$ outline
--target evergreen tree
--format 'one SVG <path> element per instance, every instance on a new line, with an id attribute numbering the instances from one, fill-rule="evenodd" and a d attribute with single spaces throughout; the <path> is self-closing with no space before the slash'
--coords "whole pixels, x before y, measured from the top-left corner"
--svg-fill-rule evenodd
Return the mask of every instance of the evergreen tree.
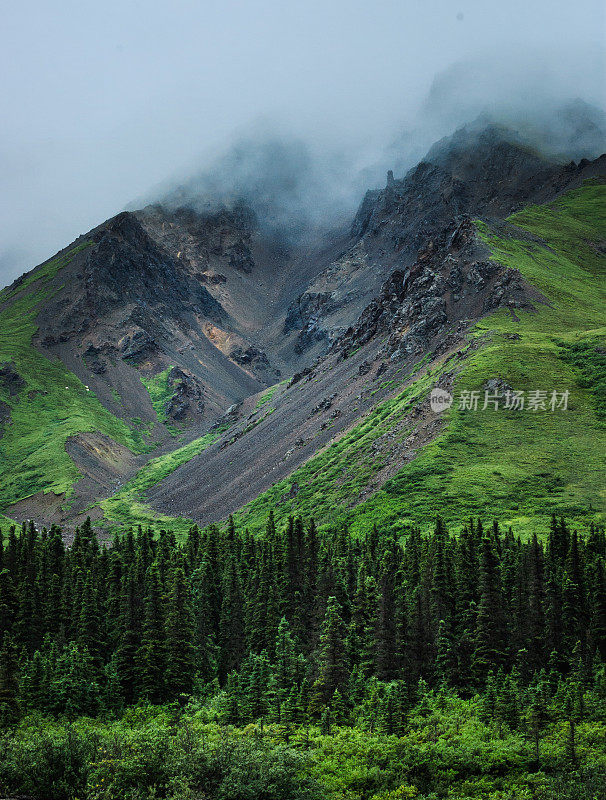
<path id="1" fill-rule="evenodd" d="M 165 626 L 163 608 L 163 595 L 158 564 L 154 562 L 149 568 L 146 582 L 146 594 L 144 604 L 144 621 L 142 633 L 141 645 L 138 656 L 139 678 L 142 694 L 152 702 L 162 702 L 166 694 L 166 674 L 167 656 L 165 636 Z"/>
<path id="2" fill-rule="evenodd" d="M 600 655 L 602 661 L 606 661 L 606 571 L 603 557 L 598 557 L 595 564 L 591 602 L 591 635 L 593 643 Z"/>
<path id="3" fill-rule="evenodd" d="M 482 542 L 482 556 L 480 564 L 480 600 L 476 622 L 475 645 L 472 667 L 474 675 L 481 684 L 485 681 L 490 671 L 498 668 L 505 663 L 506 647 L 506 634 L 504 621 L 500 579 L 496 554 L 489 538 L 485 537 Z"/>
<path id="4" fill-rule="evenodd" d="M 275 649 L 275 669 L 276 687 L 279 703 L 285 702 L 293 688 L 296 680 L 297 662 L 294 643 L 292 638 L 288 621 L 283 617 L 279 625 L 277 633 Z"/>
<path id="5" fill-rule="evenodd" d="M 346 627 L 341 615 L 341 607 L 336 597 L 329 597 L 321 636 L 318 657 L 319 675 L 314 687 L 315 702 L 316 707 L 329 704 L 336 689 L 343 691 L 347 683 L 349 676 L 345 643 Z"/>
<path id="6" fill-rule="evenodd" d="M 80 611 L 78 617 L 77 640 L 81 647 L 87 650 L 96 669 L 101 669 L 101 626 L 98 600 L 93 585 L 92 573 L 88 571 L 85 580 L 82 595 Z"/>
<path id="7" fill-rule="evenodd" d="M 347 638 L 347 648 L 350 661 L 358 666 L 361 676 L 368 677 L 373 673 L 375 661 L 375 633 L 378 621 L 379 603 L 379 592 L 374 577 L 367 574 L 367 567 L 363 564 L 360 568 L 358 575 L 357 585 L 352 604 L 352 615 Z"/>
<path id="8" fill-rule="evenodd" d="M 457 685 L 458 673 L 458 664 L 456 650 L 454 644 L 452 631 L 449 622 L 441 620 L 439 625 L 436 648 L 436 676 L 441 686 L 453 686 Z"/>
<path id="9" fill-rule="evenodd" d="M 2 569 L 0 572 L 0 642 L 4 639 L 5 634 L 10 634 L 14 624 L 19 606 L 19 602 L 14 587 L 12 578 L 8 569 Z"/>
<path id="10" fill-rule="evenodd" d="M 174 572 L 168 600 L 168 609 L 166 623 L 167 685 L 168 689 L 173 696 L 191 693 L 193 684 L 194 668 L 193 624 L 190 600 L 188 594 L 188 586 L 183 569 L 179 566 Z"/>
<path id="11" fill-rule="evenodd" d="M 139 611 L 136 592 L 136 585 L 132 566 L 125 577 L 120 618 L 120 638 L 116 649 L 115 662 L 119 682 L 120 694 L 126 704 L 131 704 L 138 695 L 139 683 L 138 656 L 141 645 L 141 630 L 139 622 Z"/>
<path id="12" fill-rule="evenodd" d="M 220 646 L 219 679 L 223 682 L 231 671 L 237 668 L 245 653 L 244 605 L 239 576 L 235 559 L 231 558 L 227 566 L 223 586 L 223 598 L 219 628 L 220 638 Z"/>
<path id="13" fill-rule="evenodd" d="M 5 633 L 0 650 L 0 728 L 16 723 L 19 715 L 18 694 L 18 667 L 14 641 Z"/>
<path id="14" fill-rule="evenodd" d="M 399 665 L 399 660 L 397 651 L 396 598 L 395 594 L 396 576 L 398 565 L 396 553 L 396 544 L 394 540 L 386 546 L 381 566 L 380 595 L 376 633 L 376 664 L 377 676 L 383 680 L 390 680 L 396 677 Z"/>

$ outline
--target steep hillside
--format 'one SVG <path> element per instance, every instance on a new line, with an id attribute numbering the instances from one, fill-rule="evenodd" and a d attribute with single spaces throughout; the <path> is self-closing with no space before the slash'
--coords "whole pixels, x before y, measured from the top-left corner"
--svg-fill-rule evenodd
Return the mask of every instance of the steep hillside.
<path id="1" fill-rule="evenodd" d="M 0 509 L 14 518 L 43 513 L 46 519 L 63 520 L 110 492 L 147 459 L 151 450 L 168 451 L 199 436 L 232 405 L 280 380 L 282 367 L 291 372 L 311 358 L 300 352 L 282 357 L 276 354 L 285 347 L 280 335 L 273 339 L 279 343 L 267 354 L 261 329 L 282 324 L 289 304 L 300 288 L 302 268 L 295 254 L 280 252 L 278 242 L 261 242 L 251 217 L 230 210 L 204 217 L 183 210 L 171 213 L 149 208 L 141 213 L 122 213 L 80 239 L 56 257 L 15 282 L 0 294 L 0 387 L 3 469 L 0 481 Z M 250 241 L 255 263 L 247 261 L 245 241 Z M 340 246 L 338 235 L 327 250 Z M 192 214 L 198 229 L 191 234 Z M 323 264 L 320 254 L 310 263 Z"/>
<path id="2" fill-rule="evenodd" d="M 321 508 L 325 517 L 358 527 L 379 519 L 387 525 L 425 524 L 446 505 L 456 518 L 482 510 L 525 528 L 527 518 L 562 511 L 573 519 L 589 519 L 605 511 L 599 470 L 603 469 L 604 424 L 599 393 L 603 387 L 604 189 L 605 158 L 563 166 L 543 159 L 502 128 L 469 128 L 434 146 L 423 162 L 398 181 L 390 173 L 385 189 L 367 193 L 349 231 L 310 231 L 294 239 L 265 228 L 252 208 L 237 200 L 209 211 L 166 204 L 122 214 L 99 227 L 0 294 L 0 323 L 5 334 L 0 359 L 1 453 L 7 465 L 0 482 L 0 510 L 12 518 L 44 515 L 44 522 L 77 519 L 89 512 L 104 528 L 148 518 L 184 531 L 193 520 L 205 525 L 235 511 L 253 531 L 261 527 L 271 506 L 279 516 Z M 568 392 L 568 411 L 483 409 L 485 390 L 502 404 L 512 391 Z M 431 409 L 427 396 L 435 386 L 453 394 L 455 403 L 444 413 Z M 478 411 L 458 409 L 461 392 L 480 392 Z"/>
<path id="3" fill-rule="evenodd" d="M 495 233 L 484 223 L 476 222 L 476 241 L 489 245 L 493 259 L 489 264 L 509 267 L 511 280 L 523 277 L 540 291 L 534 304 L 492 312 L 464 331 L 454 331 L 417 361 L 402 356 L 402 341 L 393 316 L 410 320 L 409 309 L 400 300 L 390 321 L 391 338 L 377 334 L 357 349 L 355 336 L 321 362 L 310 373 L 271 401 L 276 411 L 239 440 L 218 446 L 151 489 L 150 502 L 166 513 L 174 502 L 202 523 L 215 518 L 220 508 L 235 511 L 264 481 L 272 486 L 240 511 L 240 522 L 253 530 L 261 529 L 271 507 L 281 516 L 320 508 L 325 517 L 345 521 L 362 531 L 375 521 L 396 527 L 414 522 L 429 525 L 437 512 L 460 518 L 480 509 L 525 531 L 527 518 L 564 512 L 572 519 L 604 519 L 604 475 L 606 350 L 604 301 L 606 260 L 602 238 L 605 227 L 606 187 L 599 182 L 576 190 L 547 206 L 531 207 L 514 215 Z M 451 408 L 441 414 L 431 411 L 427 393 L 435 386 L 448 390 L 456 398 Z M 231 463 L 239 464 L 242 477 L 222 487 L 212 474 L 223 475 Z M 506 392 L 525 392 L 525 410 L 505 410 Z M 548 410 L 552 392 L 569 392 L 567 409 Z M 459 409 L 463 392 L 478 392 L 478 411 Z M 341 389 L 310 409 L 311 402 L 336 385 Z M 531 395 L 538 389 L 546 406 L 532 410 Z M 203 498 L 189 481 L 190 472 L 197 474 Z M 404 343 L 414 332 L 414 325 L 403 333 Z M 295 433 L 288 437 L 286 426 L 292 420 Z M 485 390 L 493 400 L 483 410 Z M 245 460 L 249 449 L 254 453 L 254 464 Z M 368 335 L 362 324 L 357 341 Z"/>
<path id="4" fill-rule="evenodd" d="M 528 517 L 538 514 L 564 513 L 575 519 L 588 518 L 605 519 L 604 448 L 606 441 L 606 258 L 602 239 L 606 224 L 606 186 L 597 183 L 577 190 L 548 206 L 532 207 L 509 218 L 498 234 L 478 222 L 479 236 L 490 245 L 495 260 L 517 270 L 544 294 L 546 300 L 531 310 L 500 311 L 483 318 L 469 333 L 467 353 L 460 360 L 436 359 L 427 375 L 412 381 L 399 396 L 375 408 L 368 418 L 289 478 L 243 509 L 242 523 L 259 527 L 270 506 L 279 503 L 294 483 L 306 488 L 302 496 L 287 503 L 289 510 L 306 510 L 319 504 L 363 530 L 375 521 L 400 527 L 403 523 L 430 521 L 438 512 L 461 516 L 479 509 L 523 530 Z M 438 435 L 372 496 L 352 509 L 358 485 L 369 486 L 363 469 L 380 471 L 385 452 L 384 439 L 390 436 L 404 449 L 428 430 L 426 401 L 415 404 L 412 413 L 405 413 L 406 404 L 425 397 L 431 385 L 449 388 L 456 400 L 451 408 L 429 424 L 438 425 Z M 525 392 L 525 410 L 504 410 L 507 390 Z M 552 391 L 570 392 L 566 409 L 549 410 Z M 476 392 L 479 398 L 478 410 L 461 410 L 459 401 L 464 392 Z M 535 411 L 530 403 L 533 390 L 545 392 Z M 482 411 L 486 390 L 492 400 Z"/>

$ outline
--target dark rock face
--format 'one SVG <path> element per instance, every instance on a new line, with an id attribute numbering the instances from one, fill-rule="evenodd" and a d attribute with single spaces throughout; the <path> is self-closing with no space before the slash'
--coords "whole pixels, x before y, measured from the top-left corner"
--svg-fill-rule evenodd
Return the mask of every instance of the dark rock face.
<path id="1" fill-rule="evenodd" d="M 195 282 L 180 269 L 176 259 L 153 241 L 134 214 L 124 212 L 113 219 L 96 234 L 97 246 L 91 249 L 85 269 L 85 279 L 88 291 L 88 302 L 91 309 L 104 312 L 107 303 L 132 301 L 139 304 L 145 302 L 152 306 L 164 307 L 168 303 L 182 302 L 208 315 L 221 318 L 225 315 L 220 305 L 199 282 Z"/>
<path id="2" fill-rule="evenodd" d="M 246 348 L 240 347 L 236 347 L 230 351 L 230 358 L 241 366 L 246 367 L 255 366 L 260 369 L 265 369 L 269 368 L 269 360 L 266 354 L 262 351 L 252 346 Z"/>
<path id="3" fill-rule="evenodd" d="M 330 409 L 337 395 L 334 393 L 330 396 L 325 398 L 312 409 L 310 416 L 326 411 Z"/>
<path id="4" fill-rule="evenodd" d="M 302 354 L 316 343 L 328 340 L 329 337 L 327 332 L 323 330 L 317 318 L 311 317 L 306 323 L 304 328 L 299 332 L 294 349 L 297 354 Z"/>
<path id="5" fill-rule="evenodd" d="M 188 414 L 195 413 L 202 414 L 204 410 L 204 389 L 194 376 L 180 368 L 174 367 L 168 375 L 168 384 L 174 389 L 174 393 L 167 405 L 166 412 L 169 417 L 176 421 L 182 421 Z"/>
<path id="6" fill-rule="evenodd" d="M 329 338 L 327 332 L 322 329 L 319 323 L 319 319 L 322 314 L 329 313 L 338 307 L 338 303 L 331 292 L 308 292 L 300 295 L 295 302 L 290 305 L 286 317 L 283 328 L 284 336 L 294 331 L 299 331 L 297 343 L 298 352 L 302 352 L 314 342 Z"/>
<path id="7" fill-rule="evenodd" d="M 251 273 L 255 265 L 250 249 L 244 242 L 238 242 L 229 248 L 228 252 L 229 256 L 229 264 L 234 268 L 246 273 Z"/>
<path id="8" fill-rule="evenodd" d="M 107 365 L 105 361 L 102 357 L 102 350 L 96 347 L 91 343 L 83 354 L 84 361 L 92 372 L 97 375 L 101 375 L 105 373 L 107 369 Z"/>
<path id="9" fill-rule="evenodd" d="M 79 283 L 78 292 L 64 295 L 52 320 L 53 332 L 42 339 L 48 345 L 80 339 L 82 335 L 94 329 L 102 320 L 117 318 L 123 309 L 138 308 L 143 330 L 147 329 L 153 320 L 197 314 L 220 321 L 225 318 L 224 310 L 203 285 L 182 269 L 177 259 L 165 251 L 152 240 L 134 214 L 123 212 L 92 232 L 93 245 L 84 251 L 81 269 L 77 276 Z M 136 359 L 141 341 L 135 340 L 130 351 L 126 345 L 125 357 Z"/>
<path id="10" fill-rule="evenodd" d="M 303 370 L 294 374 L 287 385 L 290 387 L 300 382 L 304 378 L 310 375 L 312 371 L 311 367 L 308 367 Z"/>
<path id="11" fill-rule="evenodd" d="M 540 302 L 540 296 L 527 287 L 517 271 L 507 269 L 488 259 L 488 253 L 482 244 L 477 241 L 473 224 L 470 219 L 464 219 L 443 240 L 447 243 L 442 247 L 436 247 L 431 240 L 426 248 L 420 251 L 414 264 L 406 270 L 395 270 L 383 286 L 379 295 L 365 310 L 359 319 L 333 347 L 345 355 L 377 335 L 389 333 L 382 353 L 392 358 L 431 351 L 444 335 L 446 329 L 450 330 L 464 320 L 475 319 L 502 305 L 511 308 L 532 307 L 533 302 Z"/>
<path id="12" fill-rule="evenodd" d="M 494 126 L 471 126 L 436 144 L 422 161 L 399 181 L 389 174 L 385 188 L 367 192 L 350 227 L 351 240 L 343 255 L 329 266 L 288 309 L 283 330 L 285 336 L 297 332 L 293 338 L 296 353 L 317 353 L 333 345 L 379 293 L 391 274 L 401 271 L 408 283 L 416 280 L 417 294 L 424 307 L 424 314 L 413 308 L 421 340 L 433 328 L 453 319 L 440 298 L 449 306 L 466 297 L 464 313 L 479 315 L 511 301 L 520 291 L 520 276 L 500 276 L 497 283 L 486 251 L 472 256 L 475 266 L 470 275 L 458 253 L 466 244 L 472 220 L 477 217 L 495 224 L 530 202 L 545 202 L 604 168 L 604 163 L 561 165 L 545 159 L 525 146 L 512 131 Z M 441 279 L 430 289 L 432 276 L 416 273 L 430 262 Z M 473 290 L 483 293 L 482 302 L 471 307 L 470 295 Z M 437 266 L 436 255 L 452 256 L 454 263 Z"/>
<path id="13" fill-rule="evenodd" d="M 230 207 L 223 206 L 213 211 L 203 212 L 184 207 L 177 207 L 172 210 L 161 206 L 150 206 L 137 213 L 137 217 L 156 242 L 167 251 L 176 254 L 184 270 L 196 276 L 200 282 L 215 285 L 226 281 L 223 273 L 210 272 L 213 263 L 225 264 L 234 269 L 247 274 L 253 271 L 255 263 L 252 251 L 252 238 L 258 227 L 255 213 L 243 203 L 237 203 Z"/>
<path id="14" fill-rule="evenodd" d="M 227 279 L 225 275 L 219 273 L 215 274 L 201 274 L 196 276 L 200 281 L 200 282 L 208 285 L 215 286 L 226 283 Z"/>
<path id="15" fill-rule="evenodd" d="M 139 330 L 131 335 L 127 335 L 120 343 L 122 357 L 137 362 L 150 355 L 153 351 L 157 350 L 158 346 L 154 338 L 145 330 Z"/>
<path id="16" fill-rule="evenodd" d="M 452 223 L 467 216 L 479 215 L 484 219 L 502 219 L 526 203 L 533 201 L 542 202 L 568 186 L 584 172 L 590 171 L 588 162 L 564 167 L 544 159 L 519 142 L 514 132 L 495 126 L 478 129 L 464 128 L 433 146 L 425 158 L 401 180 L 390 179 L 384 190 L 367 193 L 354 220 L 352 231 L 356 236 L 379 237 L 385 248 L 398 250 L 425 247 L 431 238 L 437 247 L 446 244 L 443 237 L 447 234 L 454 235 Z M 449 246 L 457 246 L 454 240 Z"/>
<path id="17" fill-rule="evenodd" d="M 25 381 L 18 373 L 13 362 L 4 362 L 0 364 L 0 386 L 7 390 L 10 396 L 18 395 L 21 390 L 25 385 Z"/>
<path id="18" fill-rule="evenodd" d="M 548 201 L 561 191 L 580 184 L 584 178 L 605 170 L 606 158 L 564 166 L 547 161 L 520 143 L 511 131 L 489 125 L 486 129 L 464 128 L 432 147 L 425 159 L 399 181 L 389 174 L 385 190 L 367 193 L 353 222 L 352 233 L 360 237 L 377 262 L 391 260 L 394 266 L 376 298 L 367 306 L 358 320 L 331 346 L 345 355 L 379 333 L 389 333 L 384 353 L 392 358 L 432 350 L 446 331 L 501 307 L 511 309 L 530 307 L 542 300 L 538 292 L 527 286 L 518 271 L 505 269 L 490 259 L 488 251 L 476 238 L 472 219 L 478 216 L 496 224 L 527 203 Z M 316 313 L 314 324 L 322 326 L 321 314 Z"/>
<path id="19" fill-rule="evenodd" d="M 377 203 L 381 193 L 380 190 L 368 190 L 359 208 L 352 224 L 352 235 L 356 238 L 361 238 L 366 232 Z"/>

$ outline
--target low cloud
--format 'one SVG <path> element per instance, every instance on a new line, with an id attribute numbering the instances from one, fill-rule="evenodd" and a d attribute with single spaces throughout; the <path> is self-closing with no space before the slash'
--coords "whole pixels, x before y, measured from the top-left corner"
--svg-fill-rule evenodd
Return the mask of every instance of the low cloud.
<path id="1" fill-rule="evenodd" d="M 400 177 L 424 156 L 434 141 L 479 118 L 515 127 L 525 139 L 554 159 L 594 157 L 604 150 L 603 53 L 596 41 L 598 2 L 585 0 L 556 19 L 546 0 L 540 27 L 524 29 L 524 15 L 539 12 L 520 2 L 516 14 L 466 0 L 460 13 L 441 0 L 431 9 L 387 1 L 370 14 L 366 4 L 344 3 L 340 13 L 313 1 L 304 15 L 282 5 L 259 32 L 243 5 L 234 7 L 228 36 L 224 8 L 205 15 L 195 6 L 188 10 L 200 27 L 162 30 L 173 18 L 151 13 L 144 32 L 154 47 L 135 37 L 109 45 L 117 30 L 107 13 L 96 20 L 98 37 L 86 48 L 80 36 L 69 38 L 57 20 L 52 49 L 42 19 L 33 28 L 24 16 L 22 28 L 28 51 L 18 50 L 19 37 L 7 42 L 4 54 L 9 91 L 0 106 L 5 123 L 0 134 L 0 284 L 7 283 L 119 210 L 160 201 L 203 209 L 242 196 L 252 204 L 264 223 L 294 236 L 313 226 L 339 224 L 354 213 L 366 189 L 384 185 L 388 168 Z M 26 57 L 36 44 L 51 49 L 48 62 Z M 135 9 L 120 5 L 124 31 Z M 466 56 L 481 42 L 487 55 Z M 88 31 L 86 13 L 77 24 Z M 586 4 L 586 24 L 577 19 Z M 514 47 L 506 37 L 522 39 Z"/>

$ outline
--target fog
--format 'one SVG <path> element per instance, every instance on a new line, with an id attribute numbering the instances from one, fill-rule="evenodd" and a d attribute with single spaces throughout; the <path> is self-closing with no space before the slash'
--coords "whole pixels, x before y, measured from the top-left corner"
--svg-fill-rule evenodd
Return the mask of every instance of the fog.
<path id="1" fill-rule="evenodd" d="M 184 2 L 87 2 L 33 0 L 25 4 L 5 4 L 0 39 L 1 92 L 0 165 L 0 284 L 5 284 L 117 211 L 163 198 L 202 206 L 242 194 L 252 194 L 275 225 L 290 225 L 302 215 L 306 223 L 331 220 L 353 212 L 365 189 L 381 184 L 389 167 L 401 176 L 438 139 L 479 116 L 512 125 L 551 156 L 578 158 L 597 154 L 601 147 L 605 76 L 603 5 L 601 1 L 493 0 L 378 0 L 374 4 L 349 0 Z M 579 106 L 567 105 L 579 98 L 595 106 L 582 130 L 578 129 Z"/>

